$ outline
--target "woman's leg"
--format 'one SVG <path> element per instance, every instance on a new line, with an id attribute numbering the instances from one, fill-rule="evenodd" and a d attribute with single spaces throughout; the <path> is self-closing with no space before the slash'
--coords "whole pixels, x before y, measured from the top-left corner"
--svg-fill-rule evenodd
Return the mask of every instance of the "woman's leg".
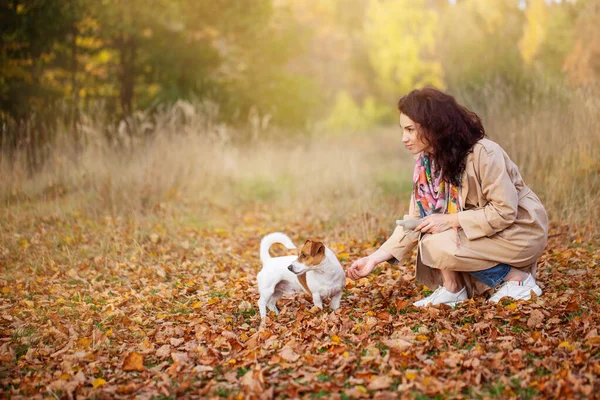
<path id="1" fill-rule="evenodd" d="M 490 287 L 495 287 L 502 283 L 488 301 L 497 303 L 502 297 L 509 297 L 515 299 L 520 299 L 529 300 L 531 297 L 530 293 L 533 291 L 538 296 L 542 294 L 542 291 L 531 274 L 525 272 L 506 264 L 499 264 L 486 270 L 470 272 L 469 273 Z"/>
<path id="2" fill-rule="evenodd" d="M 512 266 L 508 274 L 504 279 L 504 281 L 518 281 L 520 282 L 526 280 L 529 275 L 529 273 L 525 272 L 513 267 Z"/>
<path id="3" fill-rule="evenodd" d="M 492 288 L 497 286 L 503 282 L 512 281 L 520 282 L 524 281 L 528 278 L 529 274 L 507 264 L 499 264 L 486 270 L 468 272 L 473 276 Z"/>
<path id="4" fill-rule="evenodd" d="M 442 275 L 443 283 L 444 288 L 450 292 L 455 293 L 459 292 L 465 286 L 460 273 L 456 271 L 444 270 L 440 270 Z"/>
<path id="5" fill-rule="evenodd" d="M 442 276 L 442 286 L 439 286 L 432 294 L 427 297 L 413 303 L 416 307 L 421 307 L 429 305 L 445 304 L 453 306 L 467 299 L 467 294 L 462 276 L 459 272 L 446 270 L 439 270 Z"/>

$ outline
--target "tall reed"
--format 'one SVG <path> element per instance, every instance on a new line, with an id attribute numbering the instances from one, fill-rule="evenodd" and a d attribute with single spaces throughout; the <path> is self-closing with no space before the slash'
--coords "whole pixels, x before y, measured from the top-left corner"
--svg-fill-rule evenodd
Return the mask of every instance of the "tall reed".
<path id="1" fill-rule="evenodd" d="M 109 129 L 102 118 L 83 117 L 79 129 L 81 136 L 75 145 L 68 134 L 58 134 L 50 147 L 49 156 L 40 170 L 32 176 L 27 175 L 24 154 L 17 152 L 12 158 L 0 158 L 0 197 L 4 210 L 12 214 L 38 212 L 67 212 L 75 209 L 98 215 L 148 216 L 168 205 L 182 212 L 193 212 L 209 220 L 211 209 L 234 210 L 260 203 L 294 213 L 313 213 L 328 221 L 332 232 L 341 237 L 345 235 L 370 240 L 380 231 L 393 229 L 393 220 L 404 213 L 411 187 L 412 159 L 402 146 L 399 128 L 375 129 L 361 134 L 329 135 L 325 132 L 289 136 L 268 127 L 261 121 L 253 121 L 251 139 L 239 140 L 243 132 L 216 122 L 216 111 L 204 104 L 194 104 L 181 101 L 152 115 L 139 113 L 125 126 Z M 489 87 L 485 104 L 474 103 L 472 98 L 460 94 L 456 96 L 480 114 L 490 138 L 499 142 L 518 165 L 526 182 L 543 200 L 552 221 L 588 226 L 590 234 L 599 232 L 595 222 L 600 216 L 600 115 L 600 98 L 590 91 L 565 91 L 555 96 L 537 96 L 525 105 L 514 101 L 501 87 Z"/>

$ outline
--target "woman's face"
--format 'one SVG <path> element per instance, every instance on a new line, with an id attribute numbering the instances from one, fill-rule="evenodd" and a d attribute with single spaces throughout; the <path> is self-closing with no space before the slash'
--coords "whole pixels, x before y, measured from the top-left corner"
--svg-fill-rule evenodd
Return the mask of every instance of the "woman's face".
<path id="1" fill-rule="evenodd" d="M 399 120 L 399 123 L 402 130 L 402 141 L 405 146 L 411 153 L 416 155 L 423 151 L 431 152 L 431 148 L 422 135 L 418 133 L 420 126 L 419 124 L 413 121 L 407 116 L 401 112 Z"/>

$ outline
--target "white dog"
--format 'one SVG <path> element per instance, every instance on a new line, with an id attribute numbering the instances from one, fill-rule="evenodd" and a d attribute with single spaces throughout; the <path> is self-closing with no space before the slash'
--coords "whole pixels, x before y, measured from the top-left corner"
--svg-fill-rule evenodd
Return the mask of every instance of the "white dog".
<path id="1" fill-rule="evenodd" d="M 312 296 L 313 302 L 317 307 L 323 309 L 323 299 L 331 298 L 330 306 L 334 310 L 338 310 L 345 284 L 346 276 L 341 265 L 333 251 L 324 246 L 322 242 L 307 240 L 300 250 L 297 256 L 270 257 L 269 248 L 275 243 L 280 243 L 289 249 L 296 249 L 290 238 L 282 233 L 271 233 L 262 239 L 260 247 L 260 256 L 263 266 L 257 277 L 260 296 L 258 303 L 260 311 L 261 319 L 265 317 L 267 307 L 278 315 L 276 304 L 283 294 L 288 293 L 305 292 Z"/>

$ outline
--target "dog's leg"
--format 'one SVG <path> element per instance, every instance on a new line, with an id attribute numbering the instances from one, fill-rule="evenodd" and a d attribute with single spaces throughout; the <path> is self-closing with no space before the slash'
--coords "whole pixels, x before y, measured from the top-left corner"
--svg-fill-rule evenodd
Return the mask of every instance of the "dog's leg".
<path id="1" fill-rule="evenodd" d="M 340 292 L 336 294 L 331 298 L 331 302 L 330 305 L 331 309 L 335 311 L 336 310 L 339 308 L 343 292 L 341 290 Z"/>
<path id="2" fill-rule="evenodd" d="M 323 305 L 321 297 L 319 293 L 313 292 L 313 297 L 312 295 L 314 305 L 315 305 L 321 309 L 322 311 L 323 309 Z"/>
<path id="3" fill-rule="evenodd" d="M 266 317 L 266 307 L 269 303 L 274 292 L 273 288 L 272 288 L 265 290 L 261 295 L 258 302 L 259 309 L 260 311 L 261 319 Z"/>
<path id="4" fill-rule="evenodd" d="M 279 314 L 276 304 L 277 302 L 281 297 L 283 293 L 280 291 L 275 291 L 275 292 L 267 304 L 267 307 L 271 310 L 277 315 Z"/>

